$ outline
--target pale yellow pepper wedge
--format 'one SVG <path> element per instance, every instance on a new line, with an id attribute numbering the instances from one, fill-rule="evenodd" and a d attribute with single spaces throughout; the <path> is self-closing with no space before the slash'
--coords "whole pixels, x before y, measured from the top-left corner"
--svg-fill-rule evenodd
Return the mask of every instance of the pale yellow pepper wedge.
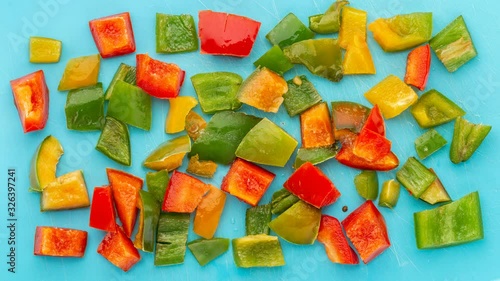
<path id="1" fill-rule="evenodd" d="M 186 118 L 188 114 L 199 102 L 194 98 L 189 96 L 184 96 L 182 97 L 177 97 L 169 100 L 170 106 L 166 121 L 165 128 L 166 133 L 172 134 L 180 132 L 185 129 L 186 122 Z"/>
<path id="2" fill-rule="evenodd" d="M 345 54 L 342 66 L 344 75 L 367 74 L 376 74 L 376 69 L 369 49 L 368 45 L 365 40 L 358 36 L 355 36 L 352 43 L 348 47 Z"/>
<path id="3" fill-rule="evenodd" d="M 348 49 L 349 45 L 354 43 L 356 37 L 360 37 L 364 41 L 366 41 L 367 27 L 367 12 L 365 11 L 346 6 L 342 8 L 341 19 L 341 25 L 339 33 L 339 45 L 344 49 Z"/>
<path id="4" fill-rule="evenodd" d="M 58 40 L 49 38 L 39 37 L 30 37 L 29 47 L 30 53 L 30 63 L 55 63 L 59 62 L 62 50 L 62 42 Z"/>
<path id="5" fill-rule="evenodd" d="M 94 55 L 86 56 L 70 59 L 67 64 L 64 72 L 59 84 L 58 89 L 60 91 L 65 91 L 80 88 L 97 84 L 100 66 L 100 61 L 101 57 L 98 54 Z"/>

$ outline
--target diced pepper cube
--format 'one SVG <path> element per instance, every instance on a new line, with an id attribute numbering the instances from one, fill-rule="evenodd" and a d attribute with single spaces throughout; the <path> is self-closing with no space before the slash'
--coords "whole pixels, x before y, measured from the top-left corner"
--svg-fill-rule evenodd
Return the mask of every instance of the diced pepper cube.
<path id="1" fill-rule="evenodd" d="M 98 187 L 94 188 L 91 207 L 90 214 L 89 226 L 101 230 L 110 232 L 115 230 L 116 223 L 115 216 L 115 212 L 111 188 L 108 185 L 103 187 Z"/>
<path id="2" fill-rule="evenodd" d="M 300 114 L 301 133 L 302 147 L 307 148 L 328 147 L 334 144 L 335 140 L 330 117 L 328 106 L 326 102 L 322 102 L 310 108 Z"/>
<path id="3" fill-rule="evenodd" d="M 191 77 L 192 83 L 200 102 L 200 106 L 204 113 L 210 114 L 221 111 L 228 110 L 236 110 L 240 108 L 242 104 L 237 98 L 238 91 L 243 80 L 241 76 L 235 73 L 227 72 L 213 72 L 209 73 L 203 73 L 197 74 Z"/>
<path id="4" fill-rule="evenodd" d="M 184 81 L 185 71 L 175 64 L 167 63 L 153 59 L 147 54 L 138 54 L 136 57 L 137 71 L 137 86 L 141 88 L 150 95 L 157 98 L 164 99 L 174 98 L 178 96 L 181 87 Z"/>
<path id="5" fill-rule="evenodd" d="M 105 258 L 114 265 L 126 272 L 130 270 L 136 263 L 140 261 L 141 257 L 138 251 L 134 246 L 132 242 L 123 231 L 120 227 L 116 226 L 116 230 L 112 232 L 108 232 L 98 247 L 97 252 Z"/>
<path id="6" fill-rule="evenodd" d="M 163 212 L 192 213 L 200 203 L 206 193 L 210 190 L 210 186 L 195 178 L 183 173 L 176 171 L 174 171 L 168 185 L 162 207 Z"/>
<path id="7" fill-rule="evenodd" d="M 89 22 L 90 29 L 94 40 L 100 53 L 103 58 L 107 58 L 129 54 L 135 52 L 136 48 L 133 30 L 129 12 L 113 15 L 93 20 Z"/>
<path id="8" fill-rule="evenodd" d="M 343 232 L 342 227 L 340 223 L 336 218 L 326 215 L 321 215 L 321 221 L 318 235 L 317 240 L 324 245 L 328 257 L 333 263 L 346 264 L 359 264 L 358 258 L 356 254 L 349 244 Z"/>
<path id="9" fill-rule="evenodd" d="M 166 170 L 170 171 L 175 169 L 181 166 L 183 159 L 187 153 L 191 150 L 191 142 L 188 136 L 184 135 L 173 139 L 168 140 L 161 144 L 154 150 L 150 153 L 148 157 L 144 160 L 143 165 L 148 168 L 159 171 L 160 170 Z"/>
<path id="10" fill-rule="evenodd" d="M 254 63 L 255 66 L 259 68 L 261 67 L 265 67 L 281 75 L 293 68 L 293 64 L 289 60 L 284 54 L 282 50 L 278 45 L 275 45 L 270 49 L 258 59 Z"/>
<path id="11" fill-rule="evenodd" d="M 96 84 L 96 85 L 73 90 L 70 90 L 67 96 L 65 108 L 67 128 L 73 130 L 87 131 L 90 130 L 101 130 L 105 122 L 104 113 L 104 94 L 101 82 Z"/>
<path id="12" fill-rule="evenodd" d="M 287 93 L 283 95 L 284 101 L 284 105 L 289 115 L 292 117 L 305 111 L 320 102 L 322 99 L 312 83 L 308 80 L 306 76 L 301 75 L 287 81 L 288 87 Z"/>
<path id="13" fill-rule="evenodd" d="M 245 237 L 234 239 L 232 241 L 233 256 L 236 266 L 241 268 L 264 267 L 276 267 L 285 265 L 285 262 L 282 250 L 278 237 L 261 234 L 259 235 L 245 236 Z"/>
<path id="14" fill-rule="evenodd" d="M 80 170 L 72 172 L 59 177 L 53 182 L 52 182 L 45 187 L 42 192 L 40 207 L 41 211 L 50 211 L 70 209 L 90 207 L 90 202 L 84 177 L 83 176 L 83 171 Z"/>
<path id="15" fill-rule="evenodd" d="M 207 195 L 203 197 L 197 208 L 196 213 L 194 220 L 194 224 L 193 231 L 198 235 L 206 239 L 212 239 L 217 229 L 224 207 L 226 199 L 226 193 L 219 189 L 215 187 L 210 185 L 210 189 Z"/>
<path id="16" fill-rule="evenodd" d="M 194 20 L 192 16 L 187 14 L 177 15 L 170 15 L 158 13 L 156 15 L 156 53 L 174 53 L 194 51 L 198 49 L 198 40 Z"/>
<path id="17" fill-rule="evenodd" d="M 62 77 L 59 83 L 58 90 L 63 91 L 75 89 L 93 85 L 97 84 L 100 66 L 100 61 L 101 57 L 98 55 L 89 55 L 91 56 L 86 56 L 70 59 L 67 64 Z"/>
<path id="18" fill-rule="evenodd" d="M 114 94 L 110 97 L 107 111 L 107 115 L 130 125 L 144 130 L 149 131 L 152 123 L 152 103 L 151 96 L 149 95 L 140 88 L 127 83 L 123 81 L 117 81 L 114 87 Z"/>
<path id="19" fill-rule="evenodd" d="M 29 45 L 30 53 L 30 63 L 55 63 L 59 62 L 62 50 L 62 42 L 58 40 L 49 38 L 37 37 L 30 37 Z"/>
<path id="20" fill-rule="evenodd" d="M 170 134 L 182 132 L 185 128 L 187 114 L 199 103 L 194 97 L 186 96 L 181 97 L 177 97 L 169 100 L 170 106 L 167 117 L 165 125 L 165 131 Z"/>
<path id="21" fill-rule="evenodd" d="M 111 159 L 122 165 L 131 166 L 131 153 L 129 131 L 127 125 L 122 122 L 111 117 L 106 117 L 106 120 L 97 144 L 96 149 Z"/>
<path id="22" fill-rule="evenodd" d="M 298 19 L 293 13 L 290 13 L 282 19 L 265 37 L 274 45 L 279 45 L 280 49 L 286 47 L 300 41 L 309 39 L 313 38 L 315 34 Z"/>
<path id="23" fill-rule="evenodd" d="M 83 257 L 86 249 L 88 235 L 86 231 L 64 228 L 41 226 L 37 226 L 35 232 L 34 255 L 41 256 L 73 257 Z"/>

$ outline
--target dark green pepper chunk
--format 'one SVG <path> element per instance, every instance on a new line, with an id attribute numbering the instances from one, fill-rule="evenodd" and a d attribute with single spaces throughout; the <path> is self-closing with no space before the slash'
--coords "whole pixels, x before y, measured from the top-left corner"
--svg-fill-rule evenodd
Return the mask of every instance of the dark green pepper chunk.
<path id="1" fill-rule="evenodd" d="M 141 203 L 140 221 L 142 225 L 139 227 L 139 231 L 142 230 L 142 233 L 137 235 L 140 238 L 142 238 L 141 249 L 146 252 L 153 252 L 154 250 L 156 239 L 158 222 L 161 208 L 160 204 L 152 194 L 144 190 L 140 190 L 139 192 Z"/>
<path id="2" fill-rule="evenodd" d="M 465 111 L 456 104 L 441 93 L 433 89 L 422 95 L 411 109 L 411 113 L 419 125 L 423 128 L 428 128 L 437 126 L 451 121 L 460 116 L 465 115 Z"/>
<path id="3" fill-rule="evenodd" d="M 163 202 L 167 186 L 170 180 L 169 175 L 167 170 L 159 170 L 161 171 L 153 172 L 148 172 L 146 175 L 146 183 L 148 191 L 152 194 L 157 201 L 161 203 Z"/>
<path id="4" fill-rule="evenodd" d="M 190 214 L 170 213 L 161 213 L 158 224 L 157 239 L 154 264 L 158 266 L 170 265 L 183 263 L 186 250 L 186 245 L 190 220 Z"/>
<path id="5" fill-rule="evenodd" d="M 283 95 L 284 101 L 284 105 L 288 113 L 292 117 L 301 113 L 320 102 L 322 99 L 312 83 L 308 80 L 306 76 L 301 75 L 287 81 L 288 87 L 288 92 Z"/>
<path id="6" fill-rule="evenodd" d="M 138 128 L 148 131 L 150 130 L 152 117 L 152 103 L 151 96 L 138 87 L 129 84 L 123 81 L 117 81 L 114 87 L 114 92 L 109 101 L 107 115 L 115 118 L 125 123 Z"/>
<path id="7" fill-rule="evenodd" d="M 179 15 L 170 15 L 158 13 L 156 15 L 156 49 L 157 53 L 174 53 L 194 51 L 198 49 L 198 39 L 196 31 L 196 26 L 193 17 L 190 15 L 185 14 Z"/>
<path id="8" fill-rule="evenodd" d="M 430 129 L 415 140 L 415 148 L 418 155 L 421 160 L 426 158 L 447 144 L 447 141 L 434 129 Z"/>
<path id="9" fill-rule="evenodd" d="M 101 130 L 105 120 L 104 115 L 104 97 L 102 85 L 101 83 L 97 83 L 96 85 L 73 90 L 68 92 L 65 108 L 67 128 L 71 130 L 87 131 L 96 130 Z"/>
<path id="10" fill-rule="evenodd" d="M 229 248 L 229 244 L 230 240 L 226 238 L 214 238 L 210 239 L 200 239 L 189 242 L 187 246 L 190 250 L 200 265 L 203 266 L 225 253 Z"/>
<path id="11" fill-rule="evenodd" d="M 271 220 L 272 215 L 271 212 L 271 204 L 262 205 L 253 207 L 246 210 L 246 235 L 269 234 L 269 229 L 268 224 Z"/>
<path id="12" fill-rule="evenodd" d="M 281 75 L 285 74 L 289 70 L 293 68 L 293 64 L 290 61 L 284 54 L 282 50 L 278 45 L 275 45 L 270 49 L 263 55 L 257 60 L 253 63 L 257 67 L 265 67 Z"/>
<path id="13" fill-rule="evenodd" d="M 274 193 L 272 196 L 271 206 L 271 210 L 272 214 L 276 214 L 278 215 L 284 212 L 300 200 L 299 198 L 286 189 L 282 188 Z"/>
<path id="14" fill-rule="evenodd" d="M 118 68 L 111 82 L 106 91 L 105 95 L 106 100 L 109 100 L 113 93 L 115 89 L 116 82 L 120 80 L 132 85 L 136 86 L 136 67 L 121 63 Z"/>
<path id="15" fill-rule="evenodd" d="M 474 124 L 469 122 L 461 117 L 458 117 L 455 122 L 453 137 L 450 150 L 450 160 L 456 164 L 467 161 L 474 153 L 489 133 L 492 127 L 488 125 L 478 124 Z"/>
<path id="16" fill-rule="evenodd" d="M 131 154 L 129 133 L 127 125 L 122 122 L 111 117 L 106 117 L 106 120 L 104 126 L 97 144 L 96 149 L 111 159 L 123 165 L 130 166 L 131 164 Z"/>
<path id="17" fill-rule="evenodd" d="M 265 37 L 274 45 L 279 45 L 280 49 L 291 45 L 297 42 L 313 38 L 316 35 L 296 17 L 293 13 L 290 13 L 282 19 Z"/>
<path id="18" fill-rule="evenodd" d="M 202 109 L 204 113 L 211 114 L 221 111 L 228 110 L 236 110 L 240 108 L 242 104 L 237 98 L 238 90 L 243 81 L 242 77 L 236 73 L 226 72 L 214 72 L 210 73 L 203 73 L 197 74 L 191 77 L 192 83 L 197 95 Z"/>
<path id="19" fill-rule="evenodd" d="M 436 175 L 431 172 L 422 164 L 414 157 L 410 157 L 400 170 L 396 174 L 397 179 L 415 198 L 419 198 L 428 188 L 432 184 L 436 178 Z"/>
<path id="20" fill-rule="evenodd" d="M 335 157 L 339 149 L 339 146 L 335 145 L 331 147 L 311 148 L 300 148 L 298 149 L 296 158 L 294 163 L 293 168 L 299 168 L 303 163 L 309 162 L 314 165 L 316 165 L 324 162 Z"/>
<path id="21" fill-rule="evenodd" d="M 309 28 L 313 31 L 320 34 L 328 34 L 338 32 L 340 28 L 340 16 L 342 8 L 350 2 L 346 1 L 338 0 L 331 5 L 325 12 L 324 14 L 315 15 L 309 17 Z"/>

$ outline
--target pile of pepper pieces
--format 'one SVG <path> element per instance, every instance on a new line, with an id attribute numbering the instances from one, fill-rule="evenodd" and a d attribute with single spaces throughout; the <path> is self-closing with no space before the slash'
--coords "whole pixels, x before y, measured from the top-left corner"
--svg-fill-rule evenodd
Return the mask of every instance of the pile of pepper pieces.
<path id="1" fill-rule="evenodd" d="M 358 264 L 358 255 L 366 264 L 390 246 L 384 219 L 373 202 L 379 195 L 377 172 L 398 168 L 399 160 L 391 150 L 391 141 L 386 138 L 384 119 L 393 118 L 409 108 L 420 127 L 431 129 L 415 141 L 416 153 L 422 160 L 445 145 L 447 141 L 433 128 L 446 122 L 456 121 L 449 157 L 453 163 L 467 161 L 491 130 L 490 126 L 470 123 L 463 118 L 465 111 L 437 90 L 432 89 L 418 97 L 412 87 L 424 91 L 430 69 L 430 48 L 451 73 L 477 55 L 463 18 L 459 17 L 432 38 L 432 13 L 415 13 L 374 20 L 368 27 L 383 51 L 394 52 L 415 48 L 409 53 L 404 81 L 392 74 L 364 94 L 374 108 L 347 101 L 333 101 L 330 109 L 304 74 L 285 82 L 282 76 L 296 64 L 303 64 L 313 74 L 338 83 L 344 75 L 376 73 L 366 40 L 367 12 L 348 6 L 350 2 L 340 0 L 332 4 L 324 14 L 310 16 L 308 28 L 291 12 L 265 36 L 273 46 L 255 62 L 256 70 L 246 79 L 232 72 L 199 73 L 190 78 L 199 99 L 178 96 L 186 74 L 179 66 L 153 59 L 146 54 L 138 54 L 136 67 L 121 64 L 106 92 L 98 79 L 101 59 L 134 53 L 136 48 L 129 12 L 89 21 L 89 27 L 100 54 L 70 59 L 57 90 L 69 91 L 65 110 L 68 129 L 81 131 L 102 130 L 96 149 L 121 165 L 132 165 L 128 125 L 149 131 L 152 120 L 151 98 L 169 99 L 170 107 L 164 132 L 171 134 L 186 131 L 187 135 L 168 140 L 148 155 L 142 164 L 153 171 L 146 175 L 147 191 L 143 190 L 143 179 L 118 170 L 107 169 L 109 185 L 95 188 L 90 202 L 82 171 L 76 171 L 56 178 L 56 165 L 63 153 L 63 147 L 55 137 L 49 135 L 37 148 L 31 166 L 31 191 L 41 192 L 41 211 L 71 209 L 91 206 L 89 226 L 108 232 L 96 251 L 125 272 L 140 260 L 139 250 L 155 253 L 155 266 L 183 263 L 187 246 L 202 266 L 229 250 L 229 239 L 214 237 L 228 193 L 253 207 L 246 212 L 246 236 L 232 240 L 234 260 L 238 267 L 282 266 L 285 262 L 278 237 L 269 235 L 271 230 L 286 241 L 297 244 L 312 244 L 316 239 L 323 244 L 330 260 L 335 263 Z M 432 210 L 414 213 L 417 248 L 434 248 L 470 242 L 483 237 L 478 191 L 453 202 L 434 171 L 425 167 L 416 157 L 410 157 L 397 173 L 397 179 L 383 183 L 378 206 L 392 208 L 396 206 L 402 184 L 413 196 L 431 204 L 448 203 Z M 238 15 L 203 10 L 199 14 L 198 33 L 192 16 L 156 14 L 156 53 L 172 53 L 196 51 L 201 40 L 201 54 L 244 57 L 249 55 L 260 28 L 260 22 Z M 48 118 L 49 93 L 42 70 L 10 82 L 24 133 L 43 129 Z M 276 175 L 256 164 L 284 167 L 299 143 L 280 127 L 268 119 L 236 112 L 243 103 L 263 111 L 276 113 L 283 103 L 290 116 L 300 115 L 302 141 L 294 163 L 295 171 L 268 204 L 258 205 Z M 364 170 L 354 180 L 358 193 L 367 200 L 341 222 L 330 216 L 321 214 L 321 208 L 334 203 L 341 193 L 316 165 L 333 158 L 347 166 Z M 87 231 L 37 226 L 34 251 L 36 255 L 82 257 L 85 251 Z M 54 39 L 31 37 L 30 42 L 30 63 L 54 63 L 59 61 L 62 43 Z M 187 154 L 190 158 L 187 172 L 202 177 L 213 177 L 218 164 L 231 165 L 219 189 L 178 170 Z M 196 211 L 193 231 L 203 238 L 187 243 L 190 214 Z M 203 113 L 214 114 L 208 123 L 192 110 L 199 102 Z M 314 39 L 315 34 L 337 33 L 339 38 Z M 132 240 L 139 208 L 138 230 Z M 104 112 L 105 100 L 109 100 L 106 116 Z M 116 224 L 116 212 L 122 225 Z"/>

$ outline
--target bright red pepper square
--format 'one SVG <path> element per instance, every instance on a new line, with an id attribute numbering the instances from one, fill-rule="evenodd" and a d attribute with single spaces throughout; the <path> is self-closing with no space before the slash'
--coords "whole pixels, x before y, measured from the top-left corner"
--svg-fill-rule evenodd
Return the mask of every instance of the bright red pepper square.
<path id="1" fill-rule="evenodd" d="M 184 81 L 185 73 L 180 67 L 175 64 L 168 63 L 153 59 L 147 54 L 138 54 L 136 57 L 136 62 L 137 68 L 136 72 L 137 82 L 137 86 L 141 88 L 150 95 L 157 98 L 164 99 L 174 98 L 178 96 L 182 85 Z"/>
<path id="2" fill-rule="evenodd" d="M 138 251 L 135 247 L 131 240 L 128 238 L 120 227 L 116 226 L 116 230 L 112 232 L 108 232 L 107 234 L 99 245 L 97 251 L 101 255 L 114 265 L 126 272 L 127 271 L 138 262 L 140 261 L 141 257 Z"/>
<path id="3" fill-rule="evenodd" d="M 94 40 L 100 54 L 104 58 L 108 58 L 128 54 L 135 52 L 136 47 L 132 25 L 129 12 L 123 13 L 93 20 L 89 22 L 90 29 Z"/>

